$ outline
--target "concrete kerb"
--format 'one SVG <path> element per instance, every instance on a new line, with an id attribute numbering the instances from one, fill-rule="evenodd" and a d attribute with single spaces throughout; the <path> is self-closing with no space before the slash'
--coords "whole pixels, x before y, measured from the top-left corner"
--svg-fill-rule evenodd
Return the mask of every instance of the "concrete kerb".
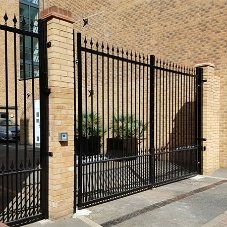
<path id="1" fill-rule="evenodd" d="M 202 226 L 203 227 L 214 227 L 215 226 L 222 221 L 226 219 L 227 219 L 227 211 L 224 212 L 224 213 L 218 216 L 211 221 Z"/>

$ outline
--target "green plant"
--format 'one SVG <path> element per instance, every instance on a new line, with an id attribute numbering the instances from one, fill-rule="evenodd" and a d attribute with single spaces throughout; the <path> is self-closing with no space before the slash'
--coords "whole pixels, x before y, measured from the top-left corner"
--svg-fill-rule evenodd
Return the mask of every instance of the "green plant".
<path id="1" fill-rule="evenodd" d="M 83 112 L 82 115 L 82 136 L 86 137 L 87 136 L 103 136 L 103 135 L 107 130 L 105 127 L 104 130 L 102 124 L 101 119 L 96 112 Z M 79 134 L 78 125 L 78 118 L 77 116 L 77 121 L 76 130 L 77 134 Z"/>
<path id="2" fill-rule="evenodd" d="M 123 138 L 136 137 L 138 138 L 143 137 L 143 133 L 147 130 L 147 122 L 145 125 L 142 120 L 136 119 L 135 115 L 114 115 L 113 121 L 112 123 L 113 127 L 114 137 Z"/>

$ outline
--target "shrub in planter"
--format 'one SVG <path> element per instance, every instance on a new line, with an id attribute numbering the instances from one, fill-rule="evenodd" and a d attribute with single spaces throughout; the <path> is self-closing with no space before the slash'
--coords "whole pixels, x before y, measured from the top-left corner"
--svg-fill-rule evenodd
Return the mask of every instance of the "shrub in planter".
<path id="1" fill-rule="evenodd" d="M 112 129 L 114 137 L 115 138 L 108 138 L 107 141 L 107 155 L 109 158 L 130 156 L 137 155 L 138 140 L 142 137 L 144 132 L 147 128 L 147 124 L 143 123 L 143 121 L 136 119 L 135 115 L 119 115 L 121 116 L 114 115 L 114 117 L 112 123 Z"/>
<path id="2" fill-rule="evenodd" d="M 87 155 L 87 156 L 100 154 L 101 142 L 101 138 L 106 131 L 106 128 L 103 129 L 102 122 L 101 124 L 101 119 L 96 112 L 83 112 L 82 115 L 82 136 L 81 140 L 82 146 L 82 156 Z M 76 154 L 78 154 L 79 146 L 78 148 L 79 142 L 78 144 L 79 138 L 77 137 L 75 142 L 76 144 Z M 79 134 L 78 127 L 78 117 L 77 120 L 77 125 L 76 132 L 77 136 Z"/>

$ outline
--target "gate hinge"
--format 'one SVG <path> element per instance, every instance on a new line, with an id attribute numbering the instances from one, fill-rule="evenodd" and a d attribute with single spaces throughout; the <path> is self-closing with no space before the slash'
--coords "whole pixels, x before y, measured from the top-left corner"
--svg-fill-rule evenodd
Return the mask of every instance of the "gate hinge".
<path id="1" fill-rule="evenodd" d="M 206 141 L 206 138 L 201 138 L 201 141 Z"/>
<path id="2" fill-rule="evenodd" d="M 43 90 L 43 94 L 48 95 L 51 93 L 51 89 L 49 88 L 44 88 Z"/>
<path id="3" fill-rule="evenodd" d="M 53 152 L 48 152 L 48 156 L 53 157 Z"/>
<path id="4" fill-rule="evenodd" d="M 51 42 L 47 42 L 46 45 L 47 48 L 50 48 L 51 46 Z"/>
<path id="5" fill-rule="evenodd" d="M 200 82 L 204 82 L 202 83 L 207 82 L 207 80 L 203 80 Z"/>
<path id="6" fill-rule="evenodd" d="M 77 58 L 75 61 L 75 62 L 77 65 L 79 61 L 78 60 Z"/>

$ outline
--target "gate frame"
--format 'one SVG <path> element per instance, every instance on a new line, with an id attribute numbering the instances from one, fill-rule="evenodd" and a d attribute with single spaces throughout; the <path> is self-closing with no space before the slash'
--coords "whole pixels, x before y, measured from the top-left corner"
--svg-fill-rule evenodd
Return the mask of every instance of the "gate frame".
<path id="1" fill-rule="evenodd" d="M 150 108 L 150 125 L 149 129 L 150 137 L 150 147 L 149 151 L 150 155 L 149 160 L 149 183 L 146 188 L 151 188 L 156 187 L 160 185 L 166 184 L 193 176 L 196 174 L 201 174 L 202 149 L 201 144 L 201 135 L 202 117 L 201 113 L 202 109 L 202 93 L 201 89 L 202 77 L 203 72 L 201 68 L 194 68 L 191 72 L 190 70 L 185 72 L 185 67 L 183 73 L 182 68 L 179 71 L 166 68 L 160 65 L 160 67 L 155 64 L 155 56 L 150 55 L 149 72 L 150 70 L 150 99 L 149 106 L 154 108 Z M 193 150 L 196 150 L 196 154 L 193 160 L 194 160 L 195 170 L 187 173 L 185 173 L 180 176 L 166 180 L 160 183 L 155 181 L 156 173 L 155 158 L 156 152 L 155 154 L 154 141 L 154 116 L 155 118 L 154 110 L 155 106 L 154 103 L 154 96 L 155 90 L 154 86 L 156 73 L 154 71 L 158 69 L 164 71 L 168 71 L 180 75 L 196 77 L 193 85 L 195 94 L 194 99 L 195 103 L 195 112 L 193 116 L 195 117 L 195 130 L 193 135 L 195 138 L 193 143 L 195 146 Z M 83 147 L 81 140 L 82 134 L 82 69 L 82 52 L 93 53 L 98 56 L 98 55 L 109 56 L 106 54 L 86 47 L 82 47 L 81 38 L 81 33 L 77 33 L 77 61 L 74 57 L 74 76 L 75 74 L 75 63 L 77 63 L 78 71 L 78 98 L 78 108 L 78 130 L 79 134 L 78 147 L 74 150 L 79 149 L 78 156 L 78 160 L 76 160 L 76 151 L 74 157 L 75 161 L 74 166 L 75 167 L 74 171 L 74 181 L 75 185 L 74 194 L 74 212 L 76 212 L 76 204 L 79 208 L 86 206 L 96 203 L 96 200 L 83 203 L 82 200 L 83 193 L 82 190 L 82 173 L 83 175 L 82 166 L 82 153 L 81 151 Z M 111 194 L 109 196 L 97 199 L 97 203 L 104 200 L 111 199 Z M 179 151 L 183 152 L 185 158 L 185 149 L 181 148 Z M 113 55 L 113 58 L 120 60 L 122 58 Z M 76 102 L 74 112 L 76 117 Z M 124 190 L 123 192 L 118 195 L 122 196 L 124 194 Z M 78 203 L 76 203 L 76 198 L 78 195 Z M 119 196 L 115 193 L 114 197 Z M 74 121 L 74 127 L 76 127 L 76 124 Z M 180 69 L 180 65 L 176 67 Z M 138 62 L 134 61 L 135 65 Z M 78 171 L 78 175 L 77 175 L 76 168 Z M 129 191 L 125 192 L 126 195 Z M 73 32 L 73 38 L 74 36 L 74 30 Z M 165 65 L 164 61 L 162 65 Z M 76 89 L 76 85 L 74 84 L 74 85 Z M 76 133 L 76 128 L 74 129 Z M 78 164 L 75 162 L 78 161 Z M 75 48 L 74 51 L 75 54 Z"/>
<path id="2" fill-rule="evenodd" d="M 40 206 L 41 214 L 36 215 L 32 215 L 21 219 L 15 219 L 5 223 L 9 225 L 17 225 L 26 223 L 48 218 L 48 133 L 49 129 L 48 108 L 48 96 L 50 92 L 48 88 L 47 65 L 47 24 L 45 20 L 38 20 L 38 33 L 30 32 L 16 27 L 17 20 L 15 15 L 14 18 L 14 28 L 7 25 L 8 16 L 5 13 L 5 25 L 0 25 L 0 30 L 5 31 L 5 55 L 7 56 L 8 53 L 7 48 L 7 32 L 14 33 L 14 51 L 14 55 L 16 55 L 16 49 L 19 40 L 15 38 L 16 35 L 26 35 L 30 37 L 34 37 L 38 38 L 39 42 L 39 78 L 36 79 L 39 80 L 39 87 L 40 111 L 40 131 L 42 132 L 40 136 L 40 171 L 41 169 L 40 178 Z M 6 79 L 7 80 L 6 85 L 8 82 L 8 63 L 7 58 L 5 61 Z M 8 112 L 9 107 L 8 104 L 8 90 L 6 90 L 6 111 Z M 15 56 L 16 61 L 14 66 L 15 68 L 15 73 L 17 76 L 17 68 L 18 60 Z M 26 131 L 25 134 L 25 153 L 27 148 L 26 139 Z M 26 89 L 26 84 L 25 82 L 26 78 L 24 78 L 24 84 Z M 36 80 L 33 76 L 30 80 Z M 17 110 L 16 112 L 16 124 L 17 122 Z M 9 146 L 9 143 L 7 139 L 7 146 Z M 7 209 L 7 216 L 9 212 Z M 18 174 L 18 169 L 16 171 Z M 25 207 L 28 209 L 30 207 Z M 15 88 L 17 88 L 17 84 Z M 15 208 L 18 209 L 18 207 Z"/>

